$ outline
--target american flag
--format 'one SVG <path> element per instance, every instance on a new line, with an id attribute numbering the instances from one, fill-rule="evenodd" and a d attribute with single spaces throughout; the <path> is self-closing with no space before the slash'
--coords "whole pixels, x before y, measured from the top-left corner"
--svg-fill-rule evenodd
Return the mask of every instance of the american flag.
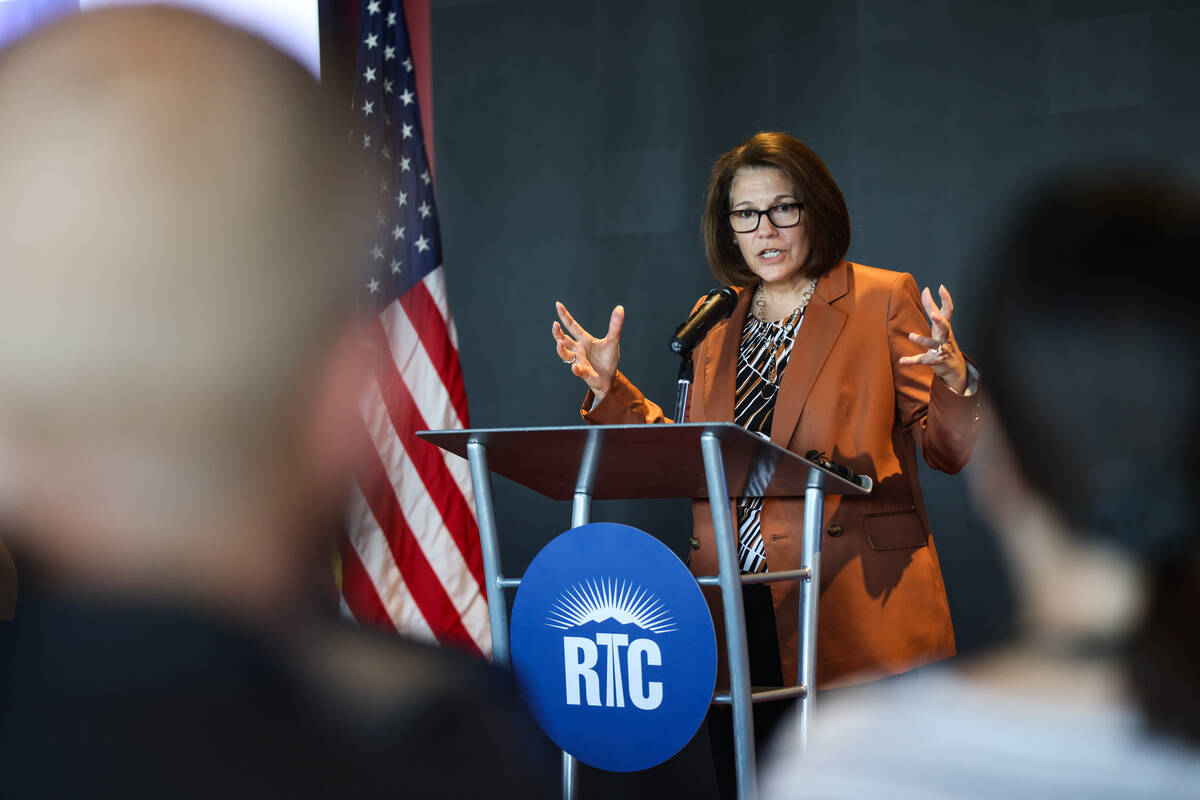
<path id="1" fill-rule="evenodd" d="M 487 656 L 491 648 L 480 546 L 469 472 L 464 462 L 415 437 L 417 430 L 467 427 L 469 423 L 455 329 L 449 313 L 432 179 L 422 132 L 411 47 L 400 0 L 370 0 L 362 7 L 353 106 L 357 121 L 350 134 L 351 146 L 362 149 L 374 164 L 378 198 L 372 245 L 355 263 L 366 264 L 360 299 L 369 313 L 369 344 L 377 355 L 374 378 L 362 401 L 363 433 L 371 458 L 356 479 L 347 532 L 340 549 L 342 611 L 361 623 L 377 625 Z"/>

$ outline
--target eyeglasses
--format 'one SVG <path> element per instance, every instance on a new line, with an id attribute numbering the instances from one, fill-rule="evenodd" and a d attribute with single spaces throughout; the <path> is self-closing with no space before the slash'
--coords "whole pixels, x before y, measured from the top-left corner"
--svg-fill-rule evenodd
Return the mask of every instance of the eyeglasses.
<path id="1" fill-rule="evenodd" d="M 799 223 L 804 204 L 797 202 L 784 202 L 771 207 L 763 211 L 751 208 L 740 209 L 729 213 L 728 218 L 730 226 L 735 233 L 747 233 L 756 231 L 760 224 L 762 215 L 767 215 L 770 221 L 775 227 L 782 228 L 792 227 Z"/>

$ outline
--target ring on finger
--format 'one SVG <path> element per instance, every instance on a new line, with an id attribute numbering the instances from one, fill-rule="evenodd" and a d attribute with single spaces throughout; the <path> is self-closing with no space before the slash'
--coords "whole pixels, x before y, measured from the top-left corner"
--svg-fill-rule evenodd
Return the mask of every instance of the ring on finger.
<path id="1" fill-rule="evenodd" d="M 577 359 L 577 356 L 575 356 L 570 360 L 563 360 L 563 364 L 566 365 L 573 365 Z"/>

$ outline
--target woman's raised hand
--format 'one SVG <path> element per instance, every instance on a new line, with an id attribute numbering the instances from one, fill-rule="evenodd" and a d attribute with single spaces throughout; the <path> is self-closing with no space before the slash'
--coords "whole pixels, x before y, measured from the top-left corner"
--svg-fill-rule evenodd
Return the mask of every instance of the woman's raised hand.
<path id="1" fill-rule="evenodd" d="M 611 315 L 606 336 L 600 339 L 594 337 L 579 325 L 561 302 L 555 302 L 559 321 L 554 322 L 552 330 L 559 358 L 569 366 L 574 375 L 583 379 L 598 399 L 604 396 L 610 388 L 616 373 L 620 354 L 620 334 L 624 318 L 624 307 L 619 305 L 615 307 Z"/>
<path id="2" fill-rule="evenodd" d="M 968 383 L 967 363 L 955 340 L 951 324 L 953 301 L 945 285 L 939 287 L 941 307 L 936 306 L 928 286 L 922 291 L 921 300 L 931 325 L 931 337 L 926 337 L 914 332 L 909 333 L 909 339 L 927 350 L 919 355 L 903 357 L 898 360 L 901 365 L 922 364 L 931 366 L 935 374 L 945 382 L 955 393 L 961 394 L 966 390 Z"/>

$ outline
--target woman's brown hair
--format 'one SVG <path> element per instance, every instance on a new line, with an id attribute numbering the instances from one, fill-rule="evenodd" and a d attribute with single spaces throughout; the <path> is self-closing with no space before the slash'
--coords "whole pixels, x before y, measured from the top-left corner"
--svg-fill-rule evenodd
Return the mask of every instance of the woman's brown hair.
<path id="1" fill-rule="evenodd" d="M 731 183 L 738 170 L 746 168 L 774 168 L 780 170 L 793 184 L 797 200 L 804 204 L 803 211 L 809 246 L 809 256 L 803 267 L 804 275 L 811 278 L 820 277 L 834 268 L 844 257 L 850 243 L 850 220 L 842 193 L 822 160 L 805 144 L 787 134 L 762 131 L 720 157 L 713 166 L 701 227 L 708 262 L 716 278 L 726 285 L 747 286 L 757 282 L 758 278 L 745 263 L 728 222 Z"/>

